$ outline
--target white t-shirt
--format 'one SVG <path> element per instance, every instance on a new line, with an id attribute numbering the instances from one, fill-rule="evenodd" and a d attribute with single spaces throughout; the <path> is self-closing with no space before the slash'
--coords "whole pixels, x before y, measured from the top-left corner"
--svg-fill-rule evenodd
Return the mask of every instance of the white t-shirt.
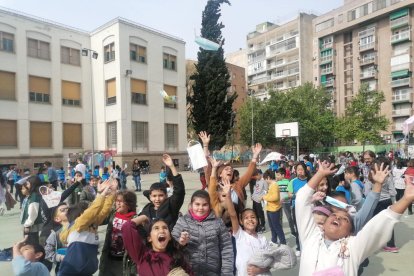
<path id="1" fill-rule="evenodd" d="M 266 249 L 268 242 L 265 236 L 259 234 L 256 236 L 251 235 L 244 231 L 243 229 L 239 228 L 238 232 L 233 234 L 235 238 L 237 251 L 236 260 L 236 267 L 238 276 L 247 276 L 247 263 L 252 255 L 259 250 Z"/>
<path id="2" fill-rule="evenodd" d="M 85 178 L 86 168 L 86 166 L 84 164 L 80 163 L 78 163 L 75 167 L 75 172 L 78 171 L 82 173 L 82 177 Z"/>

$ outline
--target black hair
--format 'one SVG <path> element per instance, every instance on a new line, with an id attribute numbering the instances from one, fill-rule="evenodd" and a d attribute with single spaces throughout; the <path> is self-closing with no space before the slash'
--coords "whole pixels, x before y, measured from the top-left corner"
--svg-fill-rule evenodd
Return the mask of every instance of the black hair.
<path id="1" fill-rule="evenodd" d="M 334 191 L 330 193 L 330 197 L 334 198 L 338 197 L 342 197 L 342 198 L 346 199 L 346 195 L 345 192 L 339 191 Z"/>
<path id="2" fill-rule="evenodd" d="M 300 166 L 303 168 L 305 175 L 306 179 L 308 180 L 310 179 L 310 175 L 308 169 L 307 171 L 307 167 L 304 162 L 300 162 L 296 164 L 295 167 L 296 175 L 297 173 L 297 167 Z"/>
<path id="3" fill-rule="evenodd" d="M 284 176 L 286 175 L 286 169 L 282 167 L 279 167 L 276 172 Z"/>
<path id="4" fill-rule="evenodd" d="M 37 175 L 32 175 L 25 181 L 28 182 L 31 184 L 29 189 L 28 192 L 29 195 L 33 193 L 38 193 L 39 195 L 39 188 L 42 184 L 41 180 L 40 179 Z"/>
<path id="5" fill-rule="evenodd" d="M 272 180 L 276 179 L 275 178 L 275 173 L 270 169 L 269 169 L 265 171 L 263 175 L 263 177 L 265 180 L 269 178 Z"/>
<path id="6" fill-rule="evenodd" d="M 151 192 L 155 190 L 159 190 L 166 194 L 167 194 L 167 190 L 166 185 L 165 183 L 155 182 L 157 183 L 153 183 L 150 187 L 149 194 L 151 194 Z"/>
<path id="7" fill-rule="evenodd" d="M 69 222 L 70 223 L 74 222 L 89 206 L 89 203 L 85 201 L 81 201 L 77 204 L 69 207 L 67 214 L 67 218 Z"/>
<path id="8" fill-rule="evenodd" d="M 355 166 L 350 166 L 346 168 L 344 172 L 347 173 L 354 174 L 358 179 L 360 175 L 360 173 L 359 168 Z"/>
<path id="9" fill-rule="evenodd" d="M 103 170 L 104 173 L 107 173 L 108 171 L 108 167 L 104 167 Z"/>
<path id="10" fill-rule="evenodd" d="M 374 152 L 370 150 L 366 150 L 365 152 L 364 150 L 362 157 L 366 155 L 368 155 L 372 158 L 375 159 L 376 157 L 375 153 Z"/>
<path id="11" fill-rule="evenodd" d="M 244 213 L 249 211 L 253 212 L 257 217 L 256 211 L 255 213 L 254 209 L 250 208 L 247 208 L 243 209 L 240 213 L 240 221 L 243 217 Z"/>
<path id="12" fill-rule="evenodd" d="M 49 167 L 51 166 L 51 162 L 49 161 L 45 161 L 44 164 L 45 165 Z"/>
<path id="13" fill-rule="evenodd" d="M 29 241 L 27 242 L 25 242 L 24 246 L 29 246 L 33 247 L 34 251 L 34 253 L 42 253 L 42 256 L 36 261 L 40 262 L 43 262 L 45 259 L 45 250 L 43 246 L 41 244 Z"/>
<path id="14" fill-rule="evenodd" d="M 191 198 L 190 202 L 193 203 L 194 199 L 197 198 L 202 198 L 207 200 L 210 205 L 210 197 L 208 192 L 204 190 L 198 190 L 196 191 L 195 191 L 191 197 Z"/>
<path id="15" fill-rule="evenodd" d="M 172 257 L 172 261 L 170 265 L 170 270 L 171 270 L 178 267 L 184 268 L 182 269 L 187 270 L 189 269 L 189 265 L 188 257 L 185 252 L 184 248 L 172 237 L 171 231 L 167 222 L 167 221 L 161 218 L 157 218 L 153 220 L 152 220 L 149 225 L 147 229 L 148 236 L 150 236 L 151 231 L 154 225 L 158 222 L 164 222 L 167 226 L 168 230 L 170 233 L 171 239 L 168 243 L 166 249 L 166 253 Z M 147 247 L 152 248 L 152 247 L 151 243 L 150 243 L 147 238 Z"/>
<path id="16" fill-rule="evenodd" d="M 123 200 L 128 207 L 128 210 L 131 211 L 136 211 L 137 205 L 137 197 L 135 193 L 129 190 L 121 190 L 123 191 L 118 191 L 116 196 L 122 196 Z"/>

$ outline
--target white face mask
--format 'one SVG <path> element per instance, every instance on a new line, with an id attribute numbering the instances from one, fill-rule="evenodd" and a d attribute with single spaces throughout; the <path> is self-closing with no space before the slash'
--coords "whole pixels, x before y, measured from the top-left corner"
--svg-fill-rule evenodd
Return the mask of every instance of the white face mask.
<path id="1" fill-rule="evenodd" d="M 329 196 L 326 196 L 325 199 L 327 203 L 339 208 L 344 209 L 347 211 L 350 216 L 355 216 L 356 212 L 357 212 L 355 207 L 351 205 L 347 204 Z"/>

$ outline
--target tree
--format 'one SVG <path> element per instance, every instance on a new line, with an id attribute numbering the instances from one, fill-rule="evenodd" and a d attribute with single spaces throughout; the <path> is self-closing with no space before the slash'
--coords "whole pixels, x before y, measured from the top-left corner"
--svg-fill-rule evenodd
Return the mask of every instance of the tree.
<path id="1" fill-rule="evenodd" d="M 221 15 L 220 10 L 221 4 L 226 3 L 230 5 L 229 0 L 209 0 L 207 3 L 202 15 L 202 21 L 201 36 L 209 40 L 217 43 L 221 45 L 217 51 L 210 51 L 199 48 L 198 57 L 198 61 L 196 65 L 196 72 L 190 77 L 194 82 L 193 87 L 193 94 L 187 97 L 187 101 L 190 106 L 190 117 L 191 123 L 197 133 L 201 131 L 206 131 L 212 135 L 210 146 L 213 148 L 220 148 L 226 144 L 226 136 L 232 124 L 232 106 L 237 94 L 228 94 L 227 90 L 231 85 L 229 81 L 230 77 L 224 58 L 224 52 L 222 46 L 224 42 L 221 31 L 224 25 L 218 22 Z"/>
<path id="2" fill-rule="evenodd" d="M 316 88 L 310 82 L 300 86 L 283 92 L 277 91 L 270 91 L 270 100 L 263 102 L 254 100 L 254 132 L 255 142 L 259 142 L 266 146 L 276 145 L 285 146 L 291 142 L 275 138 L 275 123 L 299 122 L 299 130 L 300 144 L 302 148 L 310 149 L 315 147 L 319 144 L 326 146 L 332 143 L 334 139 L 334 134 L 335 116 L 329 108 L 331 99 L 331 95 L 322 88 Z M 251 144 L 251 110 L 250 101 L 245 103 L 241 110 L 239 127 L 242 141 L 247 144 Z"/>
<path id="3" fill-rule="evenodd" d="M 386 100 L 383 92 L 375 90 L 370 91 L 368 85 L 362 85 L 357 95 L 352 100 L 346 108 L 345 115 L 337 121 L 338 122 L 335 133 L 337 138 L 346 141 L 351 141 L 356 140 L 365 145 L 366 142 L 377 143 L 382 143 L 383 140 L 380 136 L 380 132 L 386 130 L 389 124 L 389 122 L 384 115 L 380 115 L 381 105 Z"/>

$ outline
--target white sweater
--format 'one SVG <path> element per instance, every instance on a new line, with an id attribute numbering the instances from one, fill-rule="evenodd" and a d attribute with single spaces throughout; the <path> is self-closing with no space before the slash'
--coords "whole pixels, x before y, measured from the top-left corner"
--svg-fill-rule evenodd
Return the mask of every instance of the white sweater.
<path id="1" fill-rule="evenodd" d="M 392 232 L 394 225 L 398 222 L 401 215 L 396 213 L 389 209 L 383 211 L 371 219 L 356 236 L 349 236 L 347 244 L 348 252 L 346 252 L 349 257 L 345 258 L 338 257 L 341 247 L 341 240 L 333 242 L 327 247 L 325 244 L 322 231 L 317 226 L 314 221 L 312 213 L 312 205 L 311 201 L 314 191 L 306 184 L 298 193 L 296 199 L 296 210 L 297 224 L 302 246 L 299 275 L 302 276 L 312 275 L 314 272 L 331 268 L 338 265 L 342 268 L 344 275 L 351 276 L 357 275 L 359 265 L 363 260 L 382 248 L 391 237 Z"/>

